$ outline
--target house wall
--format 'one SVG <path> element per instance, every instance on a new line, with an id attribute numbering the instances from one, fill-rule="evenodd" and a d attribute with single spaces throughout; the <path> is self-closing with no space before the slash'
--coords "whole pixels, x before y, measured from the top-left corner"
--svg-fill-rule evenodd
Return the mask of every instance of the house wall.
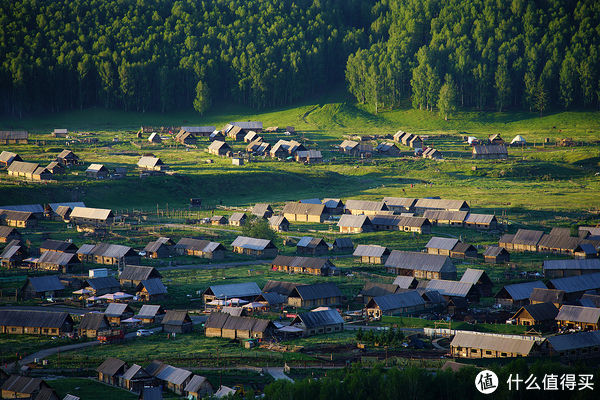
<path id="1" fill-rule="evenodd" d="M 460 358 L 496 358 L 519 357 L 528 356 L 528 354 L 522 354 L 507 352 L 502 352 L 494 350 L 490 350 L 475 348 L 463 347 L 459 347 L 451 346 L 451 353 L 453 357 Z"/>

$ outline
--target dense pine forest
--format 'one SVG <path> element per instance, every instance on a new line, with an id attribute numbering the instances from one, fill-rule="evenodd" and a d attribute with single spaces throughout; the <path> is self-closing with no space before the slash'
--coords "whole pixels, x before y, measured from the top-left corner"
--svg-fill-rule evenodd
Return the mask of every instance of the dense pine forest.
<path id="1" fill-rule="evenodd" d="M 375 3 L 359 0 L 215 0 L 211 1 L 121 0 L 15 0 L 2 2 L 0 9 L 0 113 L 18 115 L 42 111 L 50 112 L 95 106 L 137 111 L 167 111 L 192 108 L 204 112 L 214 101 L 231 101 L 259 109 L 287 104 L 343 84 L 360 102 L 372 104 L 376 111 L 396 106 L 408 98 L 416 108 L 438 110 L 446 117 L 456 108 L 535 110 L 541 112 L 550 108 L 597 107 L 600 103 L 600 3 L 593 0 L 505 0 L 381 0 Z"/>

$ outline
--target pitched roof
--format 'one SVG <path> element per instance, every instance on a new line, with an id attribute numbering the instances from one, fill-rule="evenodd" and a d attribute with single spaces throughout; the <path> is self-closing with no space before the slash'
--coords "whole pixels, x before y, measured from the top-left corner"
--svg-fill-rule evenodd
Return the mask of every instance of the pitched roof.
<path id="1" fill-rule="evenodd" d="M 93 330 L 97 330 L 104 329 L 108 328 L 110 325 L 106 317 L 103 313 L 97 313 L 92 312 L 84 314 L 81 320 L 79 325 L 79 329 Z"/>
<path id="2" fill-rule="evenodd" d="M 547 339 L 550 345 L 557 352 L 575 350 L 581 348 L 596 347 L 600 346 L 600 331 L 590 331 L 586 332 L 579 332 L 570 334 L 550 336 Z"/>
<path id="3" fill-rule="evenodd" d="M 383 197 L 383 202 L 387 204 L 386 205 L 394 207 L 403 207 L 407 209 L 413 207 L 417 200 L 416 198 L 412 198 L 392 197 Z"/>
<path id="4" fill-rule="evenodd" d="M 573 251 L 577 248 L 582 239 L 575 237 L 568 236 L 560 234 L 544 234 L 538 243 L 539 246 L 554 249 L 567 249 Z"/>
<path id="5" fill-rule="evenodd" d="M 247 217 L 245 213 L 241 213 L 237 212 L 239 213 L 233 213 L 229 218 L 229 222 L 236 221 L 234 222 L 241 221 Z"/>
<path id="6" fill-rule="evenodd" d="M 48 203 L 48 204 L 52 210 L 52 211 L 57 212 L 57 209 L 61 206 L 67 206 L 71 208 L 78 207 L 86 207 L 84 202 L 59 202 L 57 203 Z"/>
<path id="7" fill-rule="evenodd" d="M 273 216 L 269 218 L 268 219 L 269 225 L 272 226 L 279 226 L 285 222 L 288 222 L 286 218 L 283 216 Z"/>
<path id="8" fill-rule="evenodd" d="M 548 302 L 546 303 L 530 304 L 522 307 L 513 317 L 514 318 L 523 310 L 527 311 L 535 321 L 539 321 L 554 320 L 557 315 L 559 311 L 553 303 Z"/>
<path id="9" fill-rule="evenodd" d="M 39 164 L 35 163 L 26 162 L 20 161 L 13 161 L 9 166 L 7 170 L 11 172 L 27 174 L 33 174 L 33 173 L 39 166 Z"/>
<path id="10" fill-rule="evenodd" d="M 534 281 L 530 282 L 527 282 L 508 285 L 504 286 L 502 290 L 495 296 L 497 297 L 504 289 L 514 301 L 519 301 L 529 299 L 530 295 L 534 288 L 541 288 L 545 289 L 546 287 L 542 281 Z"/>
<path id="11" fill-rule="evenodd" d="M 456 297 L 466 297 L 473 288 L 473 283 L 467 282 L 456 281 L 448 280 L 444 280 L 432 279 L 427 285 L 427 290 L 438 291 L 441 295 L 445 296 Z"/>
<path id="12" fill-rule="evenodd" d="M 259 302 L 264 300 L 265 301 L 270 305 L 276 305 L 281 304 L 285 302 L 286 296 L 276 292 L 266 292 L 268 293 L 263 292 L 253 300 Z"/>
<path id="13" fill-rule="evenodd" d="M 210 291 L 217 299 L 244 297 L 256 296 L 260 294 L 261 290 L 255 282 L 246 282 L 242 283 L 238 283 L 221 285 L 215 285 L 209 286 L 205 292 L 206 293 Z"/>
<path id="14" fill-rule="evenodd" d="M 50 291 L 57 291 L 65 289 L 64 285 L 60 282 L 58 275 L 48 275 L 50 276 L 30 277 L 29 276 L 28 281 L 34 290 L 38 293 Z"/>
<path id="15" fill-rule="evenodd" d="M 211 143 L 208 148 L 210 150 L 215 150 L 217 151 L 221 149 L 227 150 L 231 150 L 231 148 L 227 143 L 223 141 L 216 140 L 212 142 Z"/>
<path id="16" fill-rule="evenodd" d="M 425 210 L 423 216 L 430 220 L 439 221 L 437 220 L 446 221 L 451 221 L 464 222 L 467 217 L 468 213 L 467 211 L 459 211 L 437 210 Z"/>
<path id="17" fill-rule="evenodd" d="M 5 238 L 6 238 L 12 234 L 14 233 L 15 234 L 19 232 L 13 227 L 7 226 L 0 226 L 0 237 Z"/>
<path id="18" fill-rule="evenodd" d="M 192 372 L 187 370 L 171 366 L 171 365 L 166 364 L 155 377 L 160 380 L 171 383 L 175 385 L 182 385 L 192 374 Z"/>
<path id="19" fill-rule="evenodd" d="M 1 387 L 2 391 L 6 391 L 27 394 L 33 394 L 41 389 L 45 384 L 43 380 L 39 378 L 34 378 L 25 376 L 15 375 L 10 375 L 7 380 L 3 383 Z"/>
<path id="20" fill-rule="evenodd" d="M 160 165 L 164 165 L 163 161 L 159 158 L 150 156 L 142 156 L 139 160 L 137 164 L 138 167 L 146 167 L 146 168 L 159 166 Z"/>
<path id="21" fill-rule="evenodd" d="M 595 307 L 600 308 L 600 295 L 599 295 L 584 293 L 580 299 L 579 302 L 582 306 L 587 307 Z"/>
<path id="22" fill-rule="evenodd" d="M 58 154 L 57 158 L 62 158 L 73 157 L 78 158 L 74 153 L 72 150 L 64 149 Z M 66 133 L 65 131 L 64 133 Z"/>
<path id="23" fill-rule="evenodd" d="M 180 130 L 191 133 L 211 133 L 215 131 L 217 127 L 213 126 L 182 126 Z"/>
<path id="24" fill-rule="evenodd" d="M 371 300 L 367 306 L 367 308 L 371 307 L 375 304 L 383 311 L 393 310 L 403 308 L 420 306 L 424 306 L 425 302 L 417 290 L 411 290 L 405 292 L 386 295 L 375 297 Z"/>
<path id="25" fill-rule="evenodd" d="M 401 288 L 405 289 L 409 289 L 410 287 L 416 279 L 414 277 L 410 276 L 397 276 L 392 284 L 396 285 Z"/>
<path id="26" fill-rule="evenodd" d="M 563 260 L 548 260 L 544 261 L 543 266 L 543 270 L 600 270 L 600 259 L 565 259 Z"/>
<path id="27" fill-rule="evenodd" d="M 403 227 L 421 227 L 429 223 L 428 219 L 423 217 L 419 217 L 396 215 L 377 215 L 369 217 L 371 221 L 374 225 L 394 226 Z"/>
<path id="28" fill-rule="evenodd" d="M 544 233 L 543 231 L 530 230 L 526 229 L 519 229 L 515 235 L 512 241 L 513 244 L 517 244 L 528 245 L 534 246 L 538 244 Z"/>
<path id="29" fill-rule="evenodd" d="M 417 200 L 414 206 L 417 208 L 431 209 L 454 210 L 458 210 L 469 207 L 465 201 L 461 200 L 434 199 L 427 199 L 423 198 Z"/>
<path id="30" fill-rule="evenodd" d="M 487 275 L 485 271 L 483 270 L 477 269 L 467 268 L 460 280 L 460 282 L 464 282 L 476 284 L 483 277 Z M 489 281 L 489 276 L 488 279 Z"/>
<path id="31" fill-rule="evenodd" d="M 322 158 L 322 154 L 321 151 L 315 150 L 302 150 L 304 151 L 299 151 L 297 152 L 297 156 L 301 158 Z"/>
<path id="32" fill-rule="evenodd" d="M 262 121 L 241 121 L 237 122 L 231 122 L 231 125 L 240 127 L 241 128 L 245 130 L 262 130 L 263 126 L 263 125 Z"/>
<path id="33" fill-rule="evenodd" d="M 288 256 L 278 255 L 271 263 L 272 265 L 296 267 L 300 268 L 321 269 L 328 267 L 332 267 L 334 265 L 326 258 L 309 257 L 295 256 Z"/>
<path id="34" fill-rule="evenodd" d="M 340 227 L 361 228 L 365 225 L 372 225 L 370 219 L 365 215 L 357 215 L 343 214 L 338 222 L 337 226 Z"/>
<path id="35" fill-rule="evenodd" d="M 322 204 L 316 204 L 304 203 L 290 202 L 285 205 L 283 209 L 283 214 L 291 214 L 314 215 L 321 216 L 325 210 L 325 206 Z"/>
<path id="36" fill-rule="evenodd" d="M 475 348 L 489 350 L 493 350 L 508 353 L 515 353 L 523 355 L 528 355 L 531 351 L 536 341 L 527 337 L 518 338 L 513 335 L 485 334 L 486 333 L 473 332 L 457 331 L 451 343 L 451 347 L 458 347 Z"/>
<path id="37" fill-rule="evenodd" d="M 358 245 L 353 252 L 353 256 L 360 257 L 381 257 L 387 254 L 388 255 L 390 254 L 390 250 L 386 247 L 375 245 Z"/>
<path id="38" fill-rule="evenodd" d="M 76 247 L 72 242 L 66 241 L 57 240 L 49 239 L 45 239 L 40 246 L 41 249 L 45 249 L 50 250 L 63 252 L 67 250 L 71 247 Z"/>
<path id="39" fill-rule="evenodd" d="M 530 298 L 529 296 L 530 301 L 535 301 L 541 303 L 551 302 L 552 303 L 562 303 L 565 292 L 561 290 L 550 289 L 544 288 L 534 288 L 531 293 Z"/>
<path id="40" fill-rule="evenodd" d="M 264 250 L 268 248 L 276 248 L 270 240 L 264 239 L 253 238 L 242 236 L 238 236 L 231 244 L 232 247 L 240 247 L 255 250 Z"/>
<path id="41" fill-rule="evenodd" d="M 5 210 L 18 211 L 27 213 L 42 214 L 44 213 L 44 207 L 40 204 L 27 204 L 25 205 L 6 205 L 0 206 L 0 210 Z"/>
<path id="42" fill-rule="evenodd" d="M 190 238 L 181 238 L 175 246 L 176 249 L 180 248 L 188 250 L 205 252 L 209 253 L 218 249 L 225 250 L 224 246 L 220 243 L 216 242 L 211 242 L 207 240 L 202 240 Z"/>
<path id="43" fill-rule="evenodd" d="M 94 278 L 87 279 L 87 284 L 95 290 L 100 290 L 107 289 L 116 288 L 120 287 L 120 282 L 111 276 L 106 277 L 102 277 Z"/>
<path id="44" fill-rule="evenodd" d="M 588 290 L 592 290 L 600 288 L 600 273 L 591 273 L 582 275 L 563 278 L 551 279 L 549 283 L 549 287 L 554 289 L 563 290 L 567 293 L 584 292 Z"/>
<path id="45" fill-rule="evenodd" d="M 150 295 L 159 295 L 167 293 L 167 289 L 160 278 L 153 278 L 141 281 L 137 289 L 141 289 L 143 286 Z"/>
<path id="46" fill-rule="evenodd" d="M 392 267 L 404 269 L 429 271 L 440 272 L 451 272 L 456 271 L 456 268 L 452 262 L 447 256 L 415 252 L 393 250 L 385 263 L 385 267 Z"/>
<path id="47" fill-rule="evenodd" d="M 302 247 L 312 249 L 316 248 L 323 245 L 328 246 L 322 238 L 315 238 L 307 236 L 303 236 L 299 241 L 298 240 L 297 247 Z"/>
<path id="48" fill-rule="evenodd" d="M 186 392 L 196 393 L 200 391 L 201 387 L 206 383 L 210 384 L 207 379 L 206 377 L 201 376 L 197 375 L 193 375 L 192 378 L 185 387 L 184 390 Z"/>
<path id="49" fill-rule="evenodd" d="M 485 258 L 485 256 L 494 257 L 499 256 L 499 255 L 504 252 L 508 252 L 503 248 L 505 247 L 495 246 L 488 246 L 483 254 Z"/>
<path id="50" fill-rule="evenodd" d="M 291 293 L 296 286 L 304 285 L 303 283 L 299 283 L 283 281 L 268 280 L 263 288 L 263 292 L 273 292 L 278 293 L 282 295 L 287 296 Z"/>
<path id="51" fill-rule="evenodd" d="M 153 267 L 147 266 L 138 266 L 126 265 L 121 273 L 119 277 L 120 280 L 125 280 L 140 281 L 149 279 L 153 277 L 159 278 L 163 276 Z"/>
<path id="52" fill-rule="evenodd" d="M 161 309 L 161 305 L 143 305 L 139 311 L 137 315 L 138 318 L 154 318 L 158 314 Z"/>
<path id="53" fill-rule="evenodd" d="M 469 213 L 466 218 L 464 222 L 466 223 L 477 224 L 489 224 L 496 218 L 494 215 L 490 214 L 481 214 Z"/>
<path id="54" fill-rule="evenodd" d="M 311 300 L 325 298 L 337 297 L 341 297 L 342 295 L 339 289 L 335 284 L 327 282 L 328 283 L 319 283 L 307 285 L 297 286 L 294 288 L 290 294 L 290 297 L 299 297 L 305 300 Z"/>
<path id="55" fill-rule="evenodd" d="M 267 203 L 256 203 L 252 209 L 252 211 L 251 211 L 253 215 L 263 216 L 265 212 L 270 211 L 272 212 L 271 206 Z"/>
<path id="56" fill-rule="evenodd" d="M 596 324 L 600 321 L 600 308 L 569 305 L 563 305 L 560 309 L 557 316 L 556 315 L 556 320 L 561 321 L 568 321 L 585 323 Z"/>
<path id="57" fill-rule="evenodd" d="M 36 327 L 61 328 L 70 318 L 69 314 L 65 312 L 60 312 L 33 310 L 20 310 L 0 309 L 0 326 L 19 326 Z"/>
<path id="58" fill-rule="evenodd" d="M 299 314 L 291 323 L 294 324 L 301 321 L 307 329 L 310 329 L 322 326 L 332 325 L 339 324 L 343 324 L 343 319 L 338 312 L 334 309 L 325 309 L 327 310 L 312 311 Z"/>
<path id="59" fill-rule="evenodd" d="M 13 152 L 6 151 L 2 151 L 0 154 L 0 162 L 3 162 L 9 164 L 13 162 L 16 158 L 19 158 L 20 159 L 19 155 Z"/>
<path id="60" fill-rule="evenodd" d="M 353 248 L 354 245 L 353 244 L 352 240 L 349 238 L 336 238 L 334 242 L 334 246 L 340 248 Z"/>
<path id="61" fill-rule="evenodd" d="M 191 323 L 191 320 L 187 312 L 188 311 L 176 310 L 167 310 L 163 319 L 162 322 L 163 325 L 182 325 L 186 323 Z"/>
<path id="62" fill-rule="evenodd" d="M 397 292 L 399 288 L 398 285 L 366 281 L 360 293 L 361 295 L 370 297 L 385 296 L 383 295 L 393 294 Z"/>
<path id="63" fill-rule="evenodd" d="M 103 209 L 84 207 L 74 207 L 70 215 L 71 218 L 81 218 L 90 219 L 105 220 L 112 216 L 112 211 L 109 209 Z"/>
<path id="64" fill-rule="evenodd" d="M 77 258 L 76 254 L 70 253 L 64 253 L 53 251 L 44 251 L 38 259 L 38 263 L 43 264 L 43 263 L 57 265 L 62 266 L 66 266 L 74 262 L 79 262 L 78 258 Z"/>
<path id="65" fill-rule="evenodd" d="M 134 364 L 126 370 L 122 377 L 125 380 L 131 380 L 138 375 L 138 377 L 151 377 L 151 375 L 146 372 L 141 366 L 137 364 Z"/>
<path id="66" fill-rule="evenodd" d="M 477 145 L 473 146 L 473 154 L 507 154 L 507 150 L 506 146 L 502 144 L 497 145 L 493 145 L 488 144 L 484 145 Z"/>
<path id="67" fill-rule="evenodd" d="M 425 248 L 430 248 L 444 250 L 452 250 L 460 240 L 453 238 L 432 237 L 426 245 Z"/>
<path id="68" fill-rule="evenodd" d="M 96 368 L 96 371 L 104 374 L 110 376 L 114 376 L 122 368 L 126 366 L 125 362 L 117 358 L 109 357 L 102 364 Z"/>
<path id="69" fill-rule="evenodd" d="M 109 303 L 107 307 L 104 312 L 105 315 L 109 317 L 120 317 L 126 312 L 132 309 L 125 303 Z"/>
<path id="70" fill-rule="evenodd" d="M 346 201 L 345 208 L 348 210 L 353 210 L 376 211 L 384 211 L 388 210 L 387 206 L 384 201 L 378 201 L 356 200 L 350 199 Z"/>

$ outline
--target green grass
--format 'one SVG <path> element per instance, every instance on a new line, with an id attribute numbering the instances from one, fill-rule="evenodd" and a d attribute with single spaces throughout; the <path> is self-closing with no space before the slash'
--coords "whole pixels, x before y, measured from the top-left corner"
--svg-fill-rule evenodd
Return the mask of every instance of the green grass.
<path id="1" fill-rule="evenodd" d="M 513 334 L 523 334 L 527 331 L 527 327 L 515 325 L 495 324 L 488 324 L 482 323 L 476 324 L 472 324 L 462 321 L 451 321 L 451 329 L 494 333 Z M 433 328 L 435 327 L 435 321 L 428 320 L 417 318 L 389 316 L 383 316 L 381 322 L 383 325 L 399 327 L 400 328 L 422 328 L 426 327 Z"/>
<path id="2" fill-rule="evenodd" d="M 73 342 L 68 339 L 53 339 L 47 336 L 21 335 L 0 334 L 0 364 L 2 364 L 16 361 L 27 355 L 32 354 L 40 350 L 63 345 Z"/>
<path id="3" fill-rule="evenodd" d="M 59 398 L 63 398 L 66 394 L 71 394 L 87 400 L 104 400 L 108 399 L 115 400 L 132 400 L 137 399 L 137 395 L 131 393 L 126 390 L 104 384 L 92 379 L 82 378 L 59 378 L 55 379 L 46 379 L 46 381 L 57 393 Z"/>

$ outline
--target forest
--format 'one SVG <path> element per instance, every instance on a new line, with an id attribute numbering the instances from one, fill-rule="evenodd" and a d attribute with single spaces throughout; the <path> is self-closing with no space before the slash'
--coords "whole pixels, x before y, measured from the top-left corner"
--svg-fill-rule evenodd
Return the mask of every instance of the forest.
<path id="1" fill-rule="evenodd" d="M 38 111 L 51 112 L 95 106 L 132 111 L 167 111 L 193 108 L 202 113 L 216 102 L 232 102 L 260 109 L 285 105 L 343 85 L 360 102 L 372 105 L 375 111 L 392 108 L 409 99 L 415 108 L 439 111 L 445 119 L 456 109 L 545 111 L 549 109 L 596 108 L 600 107 L 600 3 L 593 0 L 444 0 L 381 0 L 374 2 L 355 0 L 218 0 L 208 1 L 180 0 L 175 2 L 164 0 L 18 0 L 1 2 L 0 21 L 0 113 L 19 116 Z"/>

